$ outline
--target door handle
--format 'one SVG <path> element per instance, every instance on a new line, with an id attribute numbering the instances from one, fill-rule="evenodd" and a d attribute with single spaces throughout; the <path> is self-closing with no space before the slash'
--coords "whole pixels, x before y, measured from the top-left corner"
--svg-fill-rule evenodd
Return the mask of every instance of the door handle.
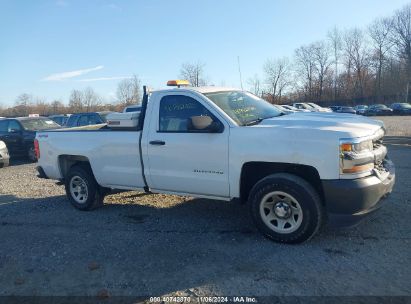
<path id="1" fill-rule="evenodd" d="M 157 140 L 152 141 L 148 142 L 152 145 L 165 145 L 165 141 Z"/>

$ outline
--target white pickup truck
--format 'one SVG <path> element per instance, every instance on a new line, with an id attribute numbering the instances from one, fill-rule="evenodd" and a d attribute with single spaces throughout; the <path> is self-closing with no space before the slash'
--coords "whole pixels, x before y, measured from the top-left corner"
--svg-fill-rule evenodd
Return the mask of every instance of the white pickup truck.
<path id="1" fill-rule="evenodd" d="M 117 128 L 115 123 L 96 127 L 84 130 L 72 129 L 38 132 L 35 143 L 38 162 L 39 177 L 53 179 L 64 182 L 67 195 L 71 203 L 80 210 L 90 210 L 101 206 L 105 195 L 113 189 L 138 190 L 155 193 L 166 193 L 228 201 L 234 200 L 249 204 L 251 214 L 259 230 L 266 236 L 278 242 L 297 243 L 310 239 L 324 223 L 340 226 L 354 224 L 381 205 L 380 200 L 392 191 L 395 179 L 394 166 L 387 156 L 387 148 L 381 143 L 385 132 L 382 122 L 354 115 L 330 113 L 297 113 L 285 115 L 270 104 L 250 93 L 235 89 L 215 87 L 179 87 L 145 93 L 138 125 L 134 128 Z"/>

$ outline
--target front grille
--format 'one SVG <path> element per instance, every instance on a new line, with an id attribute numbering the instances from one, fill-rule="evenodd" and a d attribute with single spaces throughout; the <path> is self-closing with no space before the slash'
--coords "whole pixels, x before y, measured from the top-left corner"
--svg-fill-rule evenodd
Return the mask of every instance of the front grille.
<path id="1" fill-rule="evenodd" d="M 384 155 L 383 159 L 375 157 L 374 160 L 374 167 L 379 173 L 383 173 L 388 172 L 384 165 L 386 155 Z M 373 139 L 373 148 L 374 154 L 377 154 L 377 150 L 381 148 L 383 145 L 383 138 L 385 134 L 384 129 L 383 132 L 378 132 L 380 133 L 377 137 Z"/>

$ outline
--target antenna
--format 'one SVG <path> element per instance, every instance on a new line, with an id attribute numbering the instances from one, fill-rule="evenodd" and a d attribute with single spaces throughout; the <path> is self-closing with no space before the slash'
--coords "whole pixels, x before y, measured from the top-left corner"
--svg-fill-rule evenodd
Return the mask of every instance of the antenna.
<path id="1" fill-rule="evenodd" d="M 240 61 L 240 57 L 238 56 L 237 55 L 238 63 L 238 68 L 239 72 L 240 80 L 241 89 L 243 90 L 242 76 L 241 71 Z"/>

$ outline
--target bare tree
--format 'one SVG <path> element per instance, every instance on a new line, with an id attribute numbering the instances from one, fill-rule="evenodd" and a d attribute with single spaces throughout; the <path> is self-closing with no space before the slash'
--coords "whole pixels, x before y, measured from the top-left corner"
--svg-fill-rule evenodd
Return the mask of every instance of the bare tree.
<path id="1" fill-rule="evenodd" d="M 249 84 L 250 88 L 249 90 L 254 94 L 257 96 L 261 96 L 261 83 L 259 78 L 257 74 L 255 74 L 252 78 L 248 79 L 247 83 Z"/>
<path id="2" fill-rule="evenodd" d="M 121 106 L 127 106 L 133 104 L 137 104 L 141 102 L 141 82 L 139 78 L 135 75 L 133 75 L 133 77 L 129 79 L 125 79 L 119 82 L 117 89 L 117 93 L 116 91 L 118 101 L 123 105 Z"/>
<path id="3" fill-rule="evenodd" d="M 391 27 L 392 23 L 390 19 L 385 18 L 383 19 L 377 19 L 369 26 L 368 30 L 373 46 L 374 51 L 373 58 L 377 65 L 376 70 L 376 91 L 378 96 L 382 95 L 381 94 L 382 71 L 387 52 L 391 49 L 392 45 L 390 38 Z"/>
<path id="4" fill-rule="evenodd" d="M 337 88 L 337 81 L 339 73 L 338 74 L 338 69 L 340 61 L 341 54 L 342 48 L 342 40 L 341 33 L 336 26 L 328 34 L 328 38 L 330 42 L 332 50 L 333 55 L 334 69 L 333 73 L 334 77 L 334 83 L 333 81 L 334 91 L 334 100 L 338 99 L 337 98 L 338 93 Z"/>
<path id="5" fill-rule="evenodd" d="M 50 114 L 50 105 L 47 103 L 45 98 L 43 98 L 37 97 L 35 103 L 35 107 L 33 110 L 37 113 L 35 114 L 39 114 L 42 116 L 46 116 Z"/>
<path id="6" fill-rule="evenodd" d="M 312 101 L 314 96 L 315 68 L 316 68 L 315 63 L 314 48 L 312 43 L 311 45 L 298 47 L 295 52 L 295 55 L 297 71 L 301 76 L 303 80 L 303 85 L 306 97 L 310 101 Z"/>
<path id="7" fill-rule="evenodd" d="M 369 55 L 367 47 L 365 38 L 362 31 L 356 28 L 346 32 L 344 38 L 344 50 L 346 58 L 347 73 L 350 77 L 352 67 L 354 75 L 355 83 L 355 90 L 356 96 L 364 96 L 365 79 L 367 75 L 367 70 L 369 62 Z"/>
<path id="8" fill-rule="evenodd" d="M 64 113 L 63 112 L 65 111 L 65 107 L 61 100 L 55 100 L 53 101 L 52 101 L 50 105 L 52 114 Z"/>
<path id="9" fill-rule="evenodd" d="M 318 101 L 322 101 L 323 92 L 324 88 L 325 78 L 328 74 L 331 63 L 332 63 L 330 54 L 330 50 L 326 42 L 322 41 L 318 41 L 311 46 L 314 60 L 316 75 L 317 73 L 318 87 Z"/>
<path id="10" fill-rule="evenodd" d="M 188 80 L 192 86 L 196 87 L 203 86 L 207 84 L 207 82 L 204 75 L 204 66 L 206 65 L 200 62 L 196 62 L 198 63 L 183 63 L 180 70 L 180 76 L 179 76 L 181 79 Z"/>
<path id="11" fill-rule="evenodd" d="M 23 93 L 17 97 L 15 104 L 15 115 L 18 116 L 28 116 L 31 106 L 33 102 L 33 96 L 29 94 L 25 93 Z"/>
<path id="12" fill-rule="evenodd" d="M 411 80 L 411 4 L 408 4 L 400 10 L 396 11 L 392 19 L 392 31 L 391 40 L 393 43 L 398 54 L 399 58 L 405 61 L 406 77 L 407 78 L 406 85 L 406 102 L 408 102 L 408 98 L 409 88 Z"/>
<path id="13" fill-rule="evenodd" d="M 264 70 L 266 78 L 266 81 L 268 85 L 268 92 L 272 97 L 272 101 L 275 103 L 280 103 L 283 92 L 286 87 L 289 83 L 290 65 L 289 61 L 286 57 L 281 59 L 273 60 L 267 60 L 264 65 Z"/>
<path id="14" fill-rule="evenodd" d="M 87 112 L 94 111 L 98 108 L 97 107 L 101 105 L 101 99 L 99 95 L 90 87 L 89 87 L 84 90 L 82 95 L 83 97 L 83 104 Z"/>
<path id="15" fill-rule="evenodd" d="M 82 112 L 83 110 L 83 93 L 79 90 L 72 90 L 69 100 L 69 106 L 71 111 L 75 113 L 78 112 Z"/>

